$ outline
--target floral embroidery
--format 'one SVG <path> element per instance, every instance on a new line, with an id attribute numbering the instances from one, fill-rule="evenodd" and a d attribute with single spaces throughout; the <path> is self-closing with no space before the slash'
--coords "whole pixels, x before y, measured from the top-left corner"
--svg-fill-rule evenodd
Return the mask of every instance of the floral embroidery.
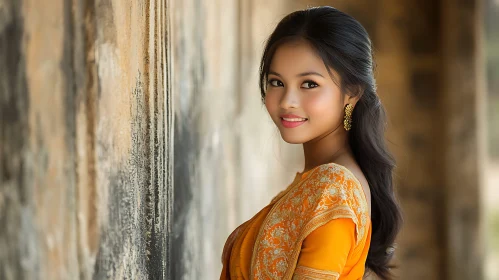
<path id="1" fill-rule="evenodd" d="M 318 279 L 331 280 L 335 280 L 339 279 L 340 274 L 338 272 L 332 271 L 320 270 L 304 266 L 298 266 L 295 270 L 292 280 L 297 280 Z"/>
<path id="2" fill-rule="evenodd" d="M 369 225 L 368 221 L 369 217 L 367 201 L 360 183 L 346 167 L 332 163 L 328 163 L 315 168 L 303 179 L 293 186 L 275 203 L 265 219 L 255 242 L 251 264 L 252 279 L 291 279 L 293 274 L 300 251 L 302 243 L 306 236 L 319 227 L 336 218 L 351 218 L 356 226 L 356 246 L 365 236 Z"/>

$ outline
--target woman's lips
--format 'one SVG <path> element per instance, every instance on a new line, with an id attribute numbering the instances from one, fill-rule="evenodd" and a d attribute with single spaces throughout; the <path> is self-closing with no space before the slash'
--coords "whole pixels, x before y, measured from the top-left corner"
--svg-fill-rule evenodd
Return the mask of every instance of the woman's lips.
<path id="1" fill-rule="evenodd" d="M 299 121 L 298 122 L 295 118 L 293 121 L 287 120 L 281 117 L 280 119 L 283 126 L 287 128 L 293 128 L 301 125 L 307 121 L 307 119 L 306 119 Z"/>

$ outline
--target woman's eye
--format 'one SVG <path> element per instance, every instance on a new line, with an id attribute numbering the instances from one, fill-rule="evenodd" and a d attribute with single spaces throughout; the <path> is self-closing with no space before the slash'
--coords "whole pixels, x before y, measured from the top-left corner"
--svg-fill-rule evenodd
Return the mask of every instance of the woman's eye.
<path id="1" fill-rule="evenodd" d="M 318 86 L 319 85 L 312 81 L 306 81 L 301 85 L 305 85 L 304 88 L 314 88 Z"/>
<path id="2" fill-rule="evenodd" d="M 274 87 L 278 87 L 283 86 L 283 83 L 280 81 L 273 79 L 269 81 L 269 84 Z"/>

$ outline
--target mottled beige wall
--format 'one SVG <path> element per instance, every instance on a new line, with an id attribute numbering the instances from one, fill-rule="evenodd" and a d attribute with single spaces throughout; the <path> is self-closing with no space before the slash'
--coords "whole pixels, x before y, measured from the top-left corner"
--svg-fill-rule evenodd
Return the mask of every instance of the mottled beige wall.
<path id="1" fill-rule="evenodd" d="M 1 123 L 0 148 L 0 219 L 3 228 L 0 232 L 0 279 L 138 279 L 166 277 L 167 229 L 167 186 L 169 182 L 166 170 L 171 162 L 167 139 L 171 128 L 166 102 L 166 1 L 149 0 L 129 2 L 101 0 L 91 1 L 66 1 L 0 0 L 0 7 L 0 107 Z"/>
<path id="2" fill-rule="evenodd" d="M 174 54 L 174 82 L 173 89 L 175 105 L 175 190 L 172 259 L 180 260 L 172 265 L 172 278 L 177 279 L 215 279 L 220 276 L 222 248 L 230 232 L 268 203 L 274 195 L 293 179 L 294 172 L 302 169 L 295 155 L 287 153 L 290 147 L 280 147 L 280 136 L 261 101 L 257 78 L 260 55 L 266 38 L 285 11 L 284 1 L 230 1 L 226 0 L 212 1 L 191 0 L 174 2 L 173 7 L 174 18 L 172 39 Z"/>
<path id="3" fill-rule="evenodd" d="M 215 279 L 219 270 L 224 231 L 230 219 L 235 220 L 234 203 L 231 199 L 237 189 L 238 181 L 235 174 L 237 166 L 237 135 L 233 133 L 235 112 L 238 100 L 237 93 L 237 23 L 238 12 L 236 2 L 232 1 L 174 1 L 172 8 L 172 17 L 173 87 L 175 114 L 174 217 L 171 254 L 174 261 L 171 267 L 172 279 Z"/>

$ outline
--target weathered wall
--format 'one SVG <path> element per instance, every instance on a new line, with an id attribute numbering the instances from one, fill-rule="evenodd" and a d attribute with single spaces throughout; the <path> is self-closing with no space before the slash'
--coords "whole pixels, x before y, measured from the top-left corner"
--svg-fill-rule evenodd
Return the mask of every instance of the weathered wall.
<path id="1" fill-rule="evenodd" d="M 284 145 L 279 134 L 261 101 L 257 78 L 260 56 L 266 39 L 279 19 L 292 9 L 283 1 L 234 1 L 224 0 L 212 1 L 191 0 L 175 2 L 172 9 L 174 17 L 172 38 L 174 63 L 175 137 L 175 185 L 172 251 L 172 259 L 180 260 L 172 264 L 172 279 L 218 279 L 221 269 L 220 260 L 225 240 L 232 230 L 266 205 L 275 194 L 289 183 L 296 171 L 301 171 L 300 160 L 301 146 Z"/>
<path id="2" fill-rule="evenodd" d="M 3 228 L 0 232 L 0 279 L 9 279 L 158 279 L 166 275 L 167 186 L 171 181 L 166 172 L 171 161 L 171 149 L 167 149 L 171 118 L 166 105 L 166 1 L 149 0 L 129 2 L 101 0 L 89 1 L 68 1 L 0 0 L 0 128 L 0 221 Z"/>
<path id="3" fill-rule="evenodd" d="M 257 79 L 258 65 L 264 41 L 280 17 L 284 15 L 284 1 L 235 1 L 223 0 L 213 1 L 190 0 L 174 2 L 172 9 L 174 17 L 172 30 L 175 114 L 175 188 L 172 260 L 180 260 L 172 265 L 172 279 L 215 279 L 220 276 L 222 248 L 228 235 L 237 225 L 251 217 L 260 208 L 266 205 L 275 194 L 292 180 L 293 173 L 302 169 L 294 154 L 285 154 L 289 147 L 279 148 L 281 138 L 261 102 Z"/>

